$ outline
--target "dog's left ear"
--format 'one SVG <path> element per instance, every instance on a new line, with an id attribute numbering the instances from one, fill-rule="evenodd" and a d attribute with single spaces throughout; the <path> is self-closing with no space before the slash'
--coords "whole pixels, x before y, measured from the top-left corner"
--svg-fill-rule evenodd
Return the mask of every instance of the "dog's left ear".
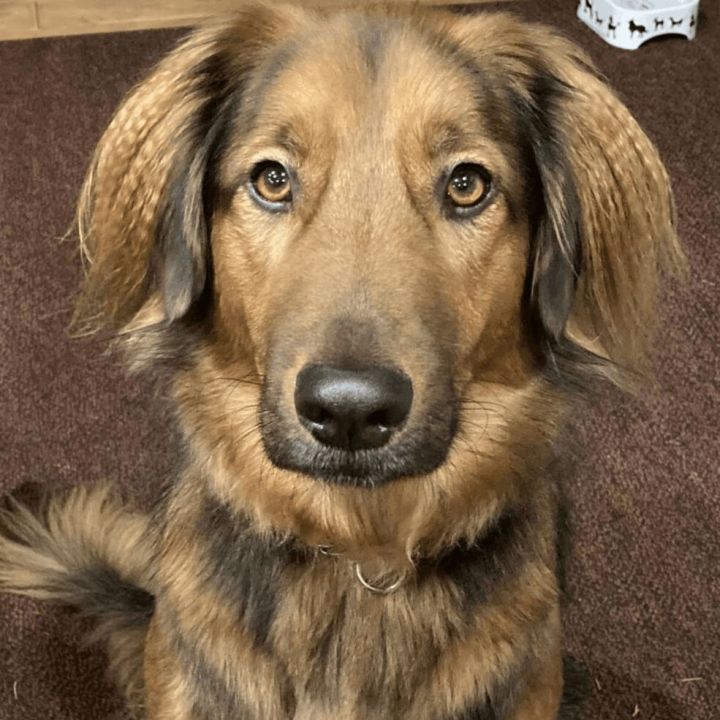
<path id="1" fill-rule="evenodd" d="M 458 20 L 452 31 L 455 40 L 475 59 L 479 72 L 488 74 L 496 87 L 505 89 L 521 142 L 526 145 L 526 171 L 537 190 L 531 206 L 532 234 L 527 283 L 527 309 L 550 369 L 596 369 L 617 382 L 623 382 L 644 369 L 655 325 L 657 292 L 662 272 L 683 272 L 684 257 L 676 236 L 673 200 L 669 179 L 655 147 L 579 48 L 547 28 L 523 23 L 508 14 Z"/>
<path id="2" fill-rule="evenodd" d="M 127 337 L 147 328 L 165 329 L 189 316 L 207 292 L 212 272 L 211 241 L 212 218 L 222 201 L 223 190 L 218 181 L 220 158 L 251 93 L 248 86 L 271 50 L 291 29 L 302 24 L 303 12 L 289 7 L 276 10 L 266 3 L 241 8 L 233 17 L 213 23 L 193 33 L 162 61 L 124 100 L 99 142 L 80 199 L 78 211 L 80 237 L 87 263 L 87 277 L 76 310 L 75 326 L 91 332 L 104 326 Z"/>

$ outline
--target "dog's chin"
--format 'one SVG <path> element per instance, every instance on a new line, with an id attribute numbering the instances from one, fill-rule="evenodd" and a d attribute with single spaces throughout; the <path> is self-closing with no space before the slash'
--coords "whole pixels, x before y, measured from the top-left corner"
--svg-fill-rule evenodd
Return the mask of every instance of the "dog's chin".
<path id="1" fill-rule="evenodd" d="M 407 436 L 380 449 L 350 451 L 324 446 L 311 438 L 307 440 L 286 435 L 267 423 L 263 423 L 263 443 L 267 456 L 276 467 L 298 472 L 324 482 L 342 486 L 372 488 L 405 478 L 424 476 L 439 468 L 446 461 L 454 434 L 454 424 L 449 417 L 447 424 L 444 428 L 435 428 L 433 433 L 422 432 L 416 434 L 402 433 Z"/>

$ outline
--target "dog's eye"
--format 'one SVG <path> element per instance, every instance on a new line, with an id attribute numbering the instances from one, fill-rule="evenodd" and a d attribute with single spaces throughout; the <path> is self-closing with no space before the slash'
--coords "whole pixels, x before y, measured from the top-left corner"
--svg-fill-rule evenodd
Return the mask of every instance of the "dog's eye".
<path id="1" fill-rule="evenodd" d="M 483 208 L 491 190 L 491 178 L 489 172 L 480 165 L 468 164 L 460 164 L 453 169 L 448 179 L 445 193 L 447 202 L 453 212 L 458 215 L 465 216 L 478 212 Z"/>
<path id="2" fill-rule="evenodd" d="M 253 197 L 264 207 L 273 210 L 285 209 L 292 200 L 292 191 L 290 173 L 281 163 L 273 161 L 267 161 L 259 164 L 255 167 L 251 175 L 250 185 Z"/>

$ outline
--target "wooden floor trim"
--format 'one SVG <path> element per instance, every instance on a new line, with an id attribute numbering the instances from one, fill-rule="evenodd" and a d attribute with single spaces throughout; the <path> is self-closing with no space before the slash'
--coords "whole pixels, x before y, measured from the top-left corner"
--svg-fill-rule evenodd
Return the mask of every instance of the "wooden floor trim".
<path id="1" fill-rule="evenodd" d="M 243 0 L 0 0 L 0 40 L 12 40 L 64 35 L 73 35 L 195 25 L 207 18 L 227 13 L 239 7 Z M 289 0 L 301 4 L 319 6 L 347 5 L 349 0 Z M 444 0 L 444 4 L 481 4 L 492 0 Z M 422 4 L 438 4 L 438 0 L 395 0 L 399 2 L 414 2 Z"/>

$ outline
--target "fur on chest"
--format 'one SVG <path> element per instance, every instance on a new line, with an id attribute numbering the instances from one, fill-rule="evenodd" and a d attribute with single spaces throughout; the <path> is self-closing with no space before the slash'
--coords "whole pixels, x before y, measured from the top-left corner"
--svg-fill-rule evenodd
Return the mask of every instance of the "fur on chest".
<path id="1" fill-rule="evenodd" d="M 341 558 L 322 558 L 306 568 L 289 573 L 278 607 L 271 635 L 273 650 L 287 669 L 295 688 L 310 701 L 337 707 L 348 705 L 371 712 L 384 712 L 389 717 L 401 710 L 406 710 L 420 687 L 429 680 L 443 654 L 469 630 L 469 618 L 463 610 L 463 598 L 455 584 L 420 579 L 390 595 L 374 595 L 359 583 L 351 565 Z"/>
<path id="2" fill-rule="evenodd" d="M 416 573 L 391 595 L 374 594 L 360 584 L 351 561 L 260 536 L 222 504 L 207 498 L 191 524 L 173 531 L 160 571 L 165 584 L 162 600 L 189 673 L 214 674 L 213 692 L 254 706 L 249 717 L 306 718 L 337 718 L 410 717 L 431 720 L 453 718 L 462 708 L 481 707 L 514 683 L 536 648 L 557 600 L 553 572 L 538 550 L 537 539 L 527 530 L 531 526 L 522 515 L 507 515 L 473 546 L 453 549 L 440 558 L 419 562 Z"/>

